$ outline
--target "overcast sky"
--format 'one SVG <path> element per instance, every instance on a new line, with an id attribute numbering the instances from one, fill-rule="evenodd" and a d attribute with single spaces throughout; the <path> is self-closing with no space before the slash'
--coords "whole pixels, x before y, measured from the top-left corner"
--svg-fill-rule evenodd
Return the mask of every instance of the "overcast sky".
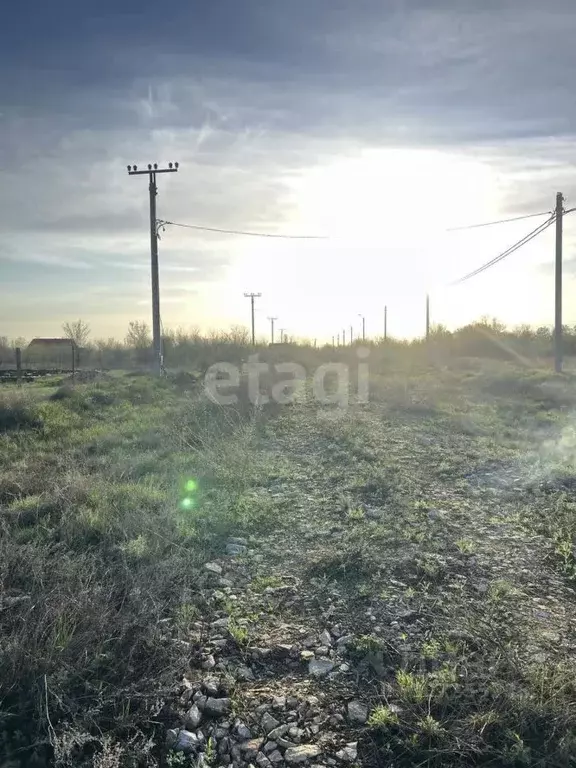
<path id="1" fill-rule="evenodd" d="M 456 289 L 445 285 L 491 258 L 539 224 L 536 219 L 485 229 L 447 234 L 447 227 L 552 209 L 556 191 L 565 192 L 567 208 L 576 205 L 575 140 L 576 9 L 573 0 L 310 0 L 178 0 L 164 5 L 147 0 L 88 3 L 57 0 L 43 4 L 22 0 L 3 10 L 0 56 L 0 287 L 0 335 L 58 335 L 62 322 L 82 317 L 91 324 L 94 336 L 123 336 L 129 319 L 151 320 L 147 185 L 145 177 L 127 177 L 126 164 L 179 161 L 179 173 L 159 177 L 158 217 L 178 222 L 272 233 L 322 235 L 328 239 L 306 241 L 245 238 L 168 227 L 160 243 L 162 320 L 165 327 L 223 328 L 249 320 L 249 304 L 242 292 L 259 290 L 258 325 L 263 334 L 270 314 L 291 333 L 324 339 L 366 316 L 368 334 L 381 333 L 383 306 L 388 305 L 390 333 L 402 336 L 423 332 L 425 292 L 431 291 L 432 320 L 452 326 L 488 314 L 509 323 L 551 324 L 553 316 L 553 233 L 551 229 L 503 263 Z M 570 215 L 565 221 L 566 322 L 575 324 L 576 228 Z"/>

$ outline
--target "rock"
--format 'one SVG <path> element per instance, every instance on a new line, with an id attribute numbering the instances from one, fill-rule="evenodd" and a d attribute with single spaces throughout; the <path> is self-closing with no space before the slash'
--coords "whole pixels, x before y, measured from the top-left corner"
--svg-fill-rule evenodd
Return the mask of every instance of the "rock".
<path id="1" fill-rule="evenodd" d="M 231 700 L 228 698 L 215 698 L 211 697 L 207 699 L 204 710 L 205 714 L 216 717 L 228 714 L 231 710 Z"/>
<path id="2" fill-rule="evenodd" d="M 263 751 L 268 754 L 268 753 L 272 752 L 277 749 L 277 743 L 273 741 L 269 741 L 264 744 Z"/>
<path id="3" fill-rule="evenodd" d="M 250 760 L 256 757 L 262 745 L 263 741 L 262 739 L 253 739 L 240 745 L 241 750 L 243 754 L 244 760 Z"/>
<path id="4" fill-rule="evenodd" d="M 328 646 L 323 645 L 315 649 L 315 655 L 319 657 L 326 657 L 329 653 L 330 650 Z"/>
<path id="5" fill-rule="evenodd" d="M 293 646 L 286 644 L 277 644 L 274 649 L 279 656 L 286 657 L 291 655 Z"/>
<path id="6" fill-rule="evenodd" d="M 271 761 L 262 753 L 258 753 L 256 757 L 256 763 L 259 767 L 260 768 L 270 768 L 271 764 Z"/>
<path id="7" fill-rule="evenodd" d="M 239 739 L 243 741 L 247 741 L 252 738 L 252 734 L 249 728 L 243 723 L 240 723 L 236 726 L 235 731 Z"/>
<path id="8" fill-rule="evenodd" d="M 327 659 L 310 659 L 308 670 L 310 675 L 317 677 L 323 677 L 327 675 L 334 667 L 334 663 Z"/>
<path id="9" fill-rule="evenodd" d="M 210 670 L 214 668 L 216 666 L 216 662 L 213 655 L 212 656 L 211 654 L 206 657 L 202 663 L 202 669 L 206 670 Z"/>
<path id="10" fill-rule="evenodd" d="M 299 728 L 294 726 L 288 730 L 288 735 L 295 743 L 299 743 L 304 732 Z"/>
<path id="11" fill-rule="evenodd" d="M 320 643 L 324 646 L 331 646 L 332 642 L 332 638 L 330 632 L 327 631 L 329 630 L 325 630 L 321 633 L 320 638 Z"/>
<path id="12" fill-rule="evenodd" d="M 284 761 L 282 755 L 279 750 L 275 750 L 268 756 L 269 760 L 272 764 L 280 764 Z"/>
<path id="13" fill-rule="evenodd" d="M 210 562 L 206 563 L 204 567 L 208 572 L 213 573 L 217 575 L 221 575 L 223 570 L 221 566 L 216 563 Z"/>
<path id="14" fill-rule="evenodd" d="M 351 668 L 349 664 L 345 663 L 344 663 L 339 666 L 339 671 L 343 673 L 347 673 L 349 672 Z"/>
<path id="15" fill-rule="evenodd" d="M 220 578 L 217 583 L 219 587 L 225 588 L 229 588 L 233 587 L 233 583 L 230 579 L 224 578 Z"/>
<path id="16" fill-rule="evenodd" d="M 239 537 L 229 537 L 227 541 L 227 543 L 247 547 L 248 543 L 247 539 Z"/>
<path id="17" fill-rule="evenodd" d="M 219 682 L 214 679 L 208 679 L 203 682 L 203 686 L 204 690 L 208 696 L 214 697 L 218 694 L 219 688 Z"/>
<path id="18" fill-rule="evenodd" d="M 185 718 L 185 727 L 188 729 L 194 730 L 199 726 L 202 719 L 202 714 L 197 704 L 193 704 L 193 705 L 188 711 Z"/>
<path id="19" fill-rule="evenodd" d="M 313 651 L 309 650 L 303 650 L 300 655 L 301 659 L 304 661 L 309 661 L 315 657 L 315 653 Z"/>
<path id="20" fill-rule="evenodd" d="M 230 556 L 239 556 L 245 554 L 247 550 L 247 546 L 237 545 L 239 544 L 228 543 L 226 546 L 226 554 Z"/>
<path id="21" fill-rule="evenodd" d="M 295 697 L 288 697 L 286 703 L 287 707 L 289 710 L 296 709 L 298 706 L 298 699 Z"/>
<path id="22" fill-rule="evenodd" d="M 315 758 L 321 754 L 321 749 L 316 745 L 309 744 L 297 746 L 287 749 L 287 750 L 284 756 L 285 761 L 290 765 L 297 765 L 306 762 L 307 760 Z"/>
<path id="23" fill-rule="evenodd" d="M 216 628 L 220 628 L 224 629 L 228 628 L 229 622 L 229 617 L 224 617 L 214 621 L 211 623 L 211 627 Z"/>
<path id="24" fill-rule="evenodd" d="M 351 645 L 354 639 L 354 635 L 346 635 L 339 638 L 338 637 L 337 644 L 338 646 L 342 646 L 346 648 L 347 647 Z"/>
<path id="25" fill-rule="evenodd" d="M 343 762 L 350 763 L 355 762 L 357 758 L 357 741 L 352 743 L 348 743 L 346 747 L 336 753 L 336 757 Z"/>
<path id="26" fill-rule="evenodd" d="M 217 740 L 222 739 L 228 736 L 228 734 L 230 727 L 229 723 L 223 722 L 216 727 L 214 732 L 214 736 Z"/>
<path id="27" fill-rule="evenodd" d="M 168 731 L 166 739 L 168 747 L 177 752 L 182 752 L 185 754 L 192 754 L 199 748 L 199 741 L 196 734 L 186 730 L 182 730 L 178 731 L 174 729 Z"/>
<path id="28" fill-rule="evenodd" d="M 207 697 L 200 692 L 196 693 L 193 698 L 193 703 L 195 703 L 201 712 L 202 711 L 203 711 L 205 707 L 207 699 Z"/>
<path id="29" fill-rule="evenodd" d="M 283 737 L 278 737 L 278 746 L 283 749 L 285 749 L 292 748 L 296 746 L 296 743 L 290 740 Z"/>
<path id="30" fill-rule="evenodd" d="M 276 741 L 283 736 L 288 732 L 290 725 L 284 724 L 276 728 L 268 734 L 268 738 L 272 741 Z"/>
<path id="31" fill-rule="evenodd" d="M 276 710 L 284 710 L 286 707 L 286 696 L 275 696 L 272 700 L 272 708 Z"/>
<path id="32" fill-rule="evenodd" d="M 236 671 L 236 676 L 238 680 L 248 681 L 256 679 L 254 673 L 250 667 L 246 666 L 240 666 Z"/>
<path id="33" fill-rule="evenodd" d="M 262 718 L 261 723 L 263 729 L 266 734 L 268 734 L 272 731 L 280 726 L 280 723 L 273 716 L 268 713 L 265 713 Z"/>
<path id="34" fill-rule="evenodd" d="M 359 724 L 361 725 L 366 723 L 368 718 L 368 706 L 361 701 L 355 700 L 348 703 L 347 711 L 350 723 L 355 724 Z"/>
<path id="35" fill-rule="evenodd" d="M 217 750 L 219 755 L 221 755 L 229 753 L 231 748 L 231 741 L 228 737 L 224 737 L 219 740 Z"/>

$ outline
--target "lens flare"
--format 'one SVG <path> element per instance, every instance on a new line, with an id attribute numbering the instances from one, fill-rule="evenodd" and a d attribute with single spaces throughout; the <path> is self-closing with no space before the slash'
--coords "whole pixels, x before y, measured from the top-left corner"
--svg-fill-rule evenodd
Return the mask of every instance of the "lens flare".
<path id="1" fill-rule="evenodd" d="M 188 510 L 192 509 L 194 505 L 194 501 L 192 498 L 186 497 L 181 501 L 181 505 L 182 509 L 187 510 Z"/>
<path id="2" fill-rule="evenodd" d="M 185 489 L 188 493 L 192 493 L 196 491 L 198 487 L 198 483 L 193 479 L 191 479 L 187 481 L 185 485 Z"/>

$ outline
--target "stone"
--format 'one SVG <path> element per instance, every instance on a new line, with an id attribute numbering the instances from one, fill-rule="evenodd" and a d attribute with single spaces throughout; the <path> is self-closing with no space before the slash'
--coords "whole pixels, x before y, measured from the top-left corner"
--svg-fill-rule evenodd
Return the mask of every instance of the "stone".
<path id="1" fill-rule="evenodd" d="M 349 646 L 353 643 L 354 637 L 353 635 L 346 635 L 339 638 L 338 637 L 337 644 L 339 646 L 347 647 Z"/>
<path id="2" fill-rule="evenodd" d="M 246 666 L 240 666 L 236 671 L 236 676 L 238 680 L 248 681 L 256 679 L 254 673 L 250 667 Z"/>
<path id="3" fill-rule="evenodd" d="M 196 693 L 193 698 L 193 703 L 195 703 L 201 712 L 202 711 L 203 711 L 205 707 L 207 699 L 207 697 L 200 692 Z"/>
<path id="4" fill-rule="evenodd" d="M 231 741 L 227 736 L 219 740 L 217 750 L 219 755 L 221 755 L 229 753 L 231 748 Z"/>
<path id="5" fill-rule="evenodd" d="M 268 757 L 271 763 L 274 764 L 279 764 L 283 762 L 283 758 L 281 752 L 278 750 L 274 750 Z"/>
<path id="6" fill-rule="evenodd" d="M 283 736 L 288 732 L 290 726 L 286 724 L 281 725 L 268 733 L 268 738 L 273 741 L 276 741 Z"/>
<path id="7" fill-rule="evenodd" d="M 214 621 L 211 623 L 211 627 L 216 628 L 220 628 L 224 629 L 228 628 L 229 622 L 229 617 L 224 617 Z"/>
<path id="8" fill-rule="evenodd" d="M 286 644 L 279 644 L 275 646 L 275 650 L 278 655 L 285 657 L 290 656 L 292 651 L 293 646 Z"/>
<path id="9" fill-rule="evenodd" d="M 296 709 L 298 706 L 298 699 L 295 697 L 288 697 L 286 703 L 288 709 Z"/>
<path id="10" fill-rule="evenodd" d="M 317 677 L 323 677 L 327 675 L 334 667 L 334 663 L 327 659 L 310 659 L 308 670 L 310 675 Z"/>
<path id="11" fill-rule="evenodd" d="M 286 696 L 274 696 L 272 700 L 272 708 L 276 710 L 284 710 L 286 707 Z"/>
<path id="12" fill-rule="evenodd" d="M 309 661 L 315 657 L 315 655 L 313 651 L 309 650 L 302 650 L 300 656 L 303 661 Z"/>
<path id="13" fill-rule="evenodd" d="M 271 741 L 269 741 L 264 744 L 263 751 L 268 754 L 272 752 L 277 749 L 277 742 Z"/>
<path id="14" fill-rule="evenodd" d="M 205 569 L 209 572 L 217 575 L 221 575 L 223 570 L 221 566 L 216 563 L 210 562 L 205 564 Z"/>
<path id="15" fill-rule="evenodd" d="M 173 729 L 168 731 L 166 739 L 168 747 L 177 752 L 182 752 L 185 754 L 190 754 L 195 753 L 199 746 L 199 741 L 196 734 L 186 730 L 177 730 Z"/>
<path id="16" fill-rule="evenodd" d="M 315 655 L 319 657 L 326 657 L 329 653 L 330 650 L 328 646 L 323 645 L 315 649 Z"/>
<path id="17" fill-rule="evenodd" d="M 247 741 L 252 738 L 252 734 L 249 728 L 245 724 L 239 723 L 235 729 L 237 735 L 239 739 L 243 741 Z"/>
<path id="18" fill-rule="evenodd" d="M 286 750 L 284 757 L 285 761 L 290 765 L 296 765 L 304 763 L 308 760 L 315 758 L 321 754 L 321 749 L 316 745 L 308 744 L 293 747 Z"/>
<path id="19" fill-rule="evenodd" d="M 213 697 L 217 695 L 219 690 L 219 682 L 212 678 L 213 679 L 208 679 L 203 682 L 203 686 L 204 690 L 208 696 L 212 696 Z"/>
<path id="20" fill-rule="evenodd" d="M 340 750 L 336 753 L 336 757 L 343 762 L 350 763 L 355 762 L 357 758 L 357 742 L 353 742 L 347 744 L 344 748 Z"/>
<path id="21" fill-rule="evenodd" d="M 256 763 L 259 767 L 260 768 L 270 768 L 271 764 L 271 761 L 262 753 L 258 753 L 256 757 Z"/>
<path id="22" fill-rule="evenodd" d="M 230 556 L 239 556 L 245 554 L 247 550 L 247 546 L 237 545 L 239 544 L 228 543 L 226 546 L 226 554 Z"/>
<path id="23" fill-rule="evenodd" d="M 215 698 L 211 697 L 207 699 L 204 710 L 205 714 L 216 717 L 228 714 L 231 710 L 231 700 L 228 698 Z"/>
<path id="24" fill-rule="evenodd" d="M 213 655 L 212 656 L 211 654 L 206 657 L 202 663 L 202 669 L 206 670 L 210 670 L 214 668 L 216 666 L 216 662 Z"/>
<path id="25" fill-rule="evenodd" d="M 347 712 L 350 723 L 362 725 L 366 723 L 368 719 L 368 706 L 362 702 L 357 700 L 355 700 L 348 703 Z"/>
<path id="26" fill-rule="evenodd" d="M 262 745 L 263 741 L 262 739 L 252 739 L 240 745 L 243 756 L 245 760 L 250 760 L 256 757 Z"/>
<path id="27" fill-rule="evenodd" d="M 325 630 L 321 633 L 320 638 L 320 643 L 324 646 L 331 646 L 332 642 L 332 637 L 329 631 Z"/>
<path id="28" fill-rule="evenodd" d="M 271 714 L 265 713 L 262 718 L 261 723 L 263 729 L 266 734 L 268 734 L 272 731 L 280 726 L 279 721 L 274 718 Z"/>
<path id="29" fill-rule="evenodd" d="M 188 729 L 195 730 L 199 726 L 202 719 L 202 714 L 196 703 L 186 712 L 185 723 L 185 727 Z"/>

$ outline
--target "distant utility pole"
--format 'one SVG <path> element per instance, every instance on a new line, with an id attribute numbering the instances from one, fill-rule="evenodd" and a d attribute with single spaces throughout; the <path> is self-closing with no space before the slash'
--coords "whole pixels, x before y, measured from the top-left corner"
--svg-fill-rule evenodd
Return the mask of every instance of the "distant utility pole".
<path id="1" fill-rule="evenodd" d="M 563 203 L 564 199 L 562 193 L 557 193 L 556 198 L 556 206 L 555 210 L 556 218 L 555 266 L 555 320 L 554 339 L 555 345 L 555 372 L 561 372 L 563 364 L 562 314 L 562 257 L 563 235 Z"/>
<path id="2" fill-rule="evenodd" d="M 364 316 L 361 314 L 357 315 L 362 318 L 362 340 L 365 341 L 365 316 Z"/>
<path id="3" fill-rule="evenodd" d="M 335 337 L 333 334 L 332 339 L 332 345 L 334 348 L 335 344 Z"/>
<path id="4" fill-rule="evenodd" d="M 274 344 L 274 326 L 275 320 L 279 319 L 276 317 L 269 317 L 268 319 L 270 320 L 271 326 L 271 343 Z"/>
<path id="5" fill-rule="evenodd" d="M 350 345 L 354 344 L 353 343 L 353 327 L 351 324 L 350 329 Z"/>
<path id="6" fill-rule="evenodd" d="M 342 333 L 343 345 L 344 346 L 346 346 L 346 330 L 344 329 Z"/>
<path id="7" fill-rule="evenodd" d="M 337 346 L 340 346 L 340 335 L 338 332 L 337 337 Z"/>
<path id="8" fill-rule="evenodd" d="M 430 330 L 430 311 L 429 294 L 426 294 L 426 340 L 430 339 L 429 338 Z"/>
<path id="9" fill-rule="evenodd" d="M 280 340 L 282 344 L 284 340 L 284 333 L 285 329 L 283 328 L 281 328 L 280 331 Z"/>
<path id="10" fill-rule="evenodd" d="M 385 306 L 384 309 L 384 339 L 386 342 L 387 338 L 387 306 Z"/>
<path id="11" fill-rule="evenodd" d="M 146 170 L 139 170 L 136 165 L 127 165 L 128 175 L 140 175 L 147 174 L 149 178 L 150 233 L 151 253 L 152 312 L 153 342 L 153 366 L 156 374 L 160 375 L 162 368 L 162 352 L 159 289 L 158 254 L 158 229 L 156 215 L 156 199 L 157 193 L 156 174 L 178 172 L 179 163 L 168 163 L 168 168 L 159 169 L 157 163 L 149 164 Z"/>
<path id="12" fill-rule="evenodd" d="M 255 346 L 255 312 L 254 299 L 261 297 L 262 293 L 244 293 L 244 297 L 251 298 L 251 330 L 252 346 Z"/>

